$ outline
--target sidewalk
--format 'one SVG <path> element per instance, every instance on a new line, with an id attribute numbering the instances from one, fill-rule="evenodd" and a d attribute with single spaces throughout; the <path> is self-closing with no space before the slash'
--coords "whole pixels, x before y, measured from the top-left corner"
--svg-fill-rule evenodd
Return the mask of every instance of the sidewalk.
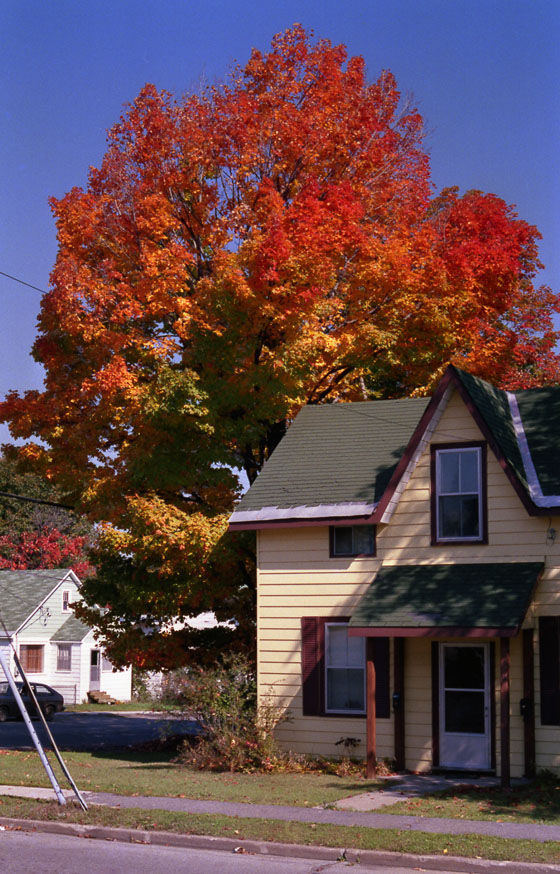
<path id="1" fill-rule="evenodd" d="M 337 809 L 309 808 L 292 806 L 194 800 L 185 798 L 150 796 L 127 796 L 86 791 L 81 793 L 89 805 L 102 805 L 124 808 L 153 809 L 202 814 L 218 814 L 248 818 L 276 819 L 276 820 L 416 831 L 437 834 L 477 834 L 505 838 L 529 839 L 541 842 L 560 841 L 560 826 L 524 823 L 507 823 L 488 821 L 473 821 L 386 814 L 375 812 L 375 807 L 380 807 L 380 795 L 384 806 L 421 792 L 423 786 L 425 792 L 451 785 L 465 784 L 465 778 L 449 782 L 449 778 L 428 778 L 412 776 L 381 792 L 355 796 L 338 803 Z M 52 789 L 15 786 L 0 786 L 0 795 L 53 800 L 54 796 Z M 69 799 L 74 797 L 72 792 L 65 790 L 64 794 Z M 469 780 L 469 784 L 482 785 L 482 782 Z M 343 806 L 348 808 L 352 803 L 357 809 L 339 809 Z M 488 782 L 493 778 L 482 778 Z"/>

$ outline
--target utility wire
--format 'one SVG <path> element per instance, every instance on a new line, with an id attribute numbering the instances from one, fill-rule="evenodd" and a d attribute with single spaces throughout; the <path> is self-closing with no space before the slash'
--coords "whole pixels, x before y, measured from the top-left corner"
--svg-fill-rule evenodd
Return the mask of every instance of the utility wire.
<path id="1" fill-rule="evenodd" d="M 4 276 L 16 282 L 36 291 L 40 292 L 42 295 L 48 293 L 45 290 L 16 277 L 5 272 L 0 270 L 0 275 Z"/>
<path id="2" fill-rule="evenodd" d="M 33 498 L 6 492 L 0 491 L 0 497 L 4 497 L 25 502 L 56 507 L 69 510 L 75 510 L 74 506 L 47 500 Z"/>

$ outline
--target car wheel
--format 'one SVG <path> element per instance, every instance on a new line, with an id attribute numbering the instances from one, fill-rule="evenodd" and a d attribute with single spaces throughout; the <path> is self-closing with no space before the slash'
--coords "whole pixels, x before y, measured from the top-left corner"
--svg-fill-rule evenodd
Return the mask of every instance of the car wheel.
<path id="1" fill-rule="evenodd" d="M 3 707 L 0 707 L 0 722 L 4 722 L 7 720 L 8 716 L 8 712 L 7 708 Z"/>
<path id="2" fill-rule="evenodd" d="M 43 710 L 45 718 L 48 721 L 52 721 L 53 718 L 55 713 L 55 710 L 54 706 L 50 705 L 46 705 Z"/>

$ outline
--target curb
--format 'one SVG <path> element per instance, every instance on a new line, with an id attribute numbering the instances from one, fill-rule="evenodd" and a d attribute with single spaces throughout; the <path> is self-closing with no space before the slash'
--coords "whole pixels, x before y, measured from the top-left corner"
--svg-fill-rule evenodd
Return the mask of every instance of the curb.
<path id="1" fill-rule="evenodd" d="M 172 846 L 184 848 L 216 850 L 232 853 L 288 857 L 333 862 L 339 861 L 366 866 L 380 866 L 408 868 L 415 870 L 420 868 L 433 871 L 462 872 L 468 870 L 470 874 L 517 874 L 559 874 L 560 866 L 540 863 L 531 863 L 477 859 L 465 857 L 402 854 L 383 851 L 343 849 L 248 840 L 241 843 L 230 838 L 117 828 L 0 817 L 0 825 L 6 829 L 57 834 L 115 842 Z"/>

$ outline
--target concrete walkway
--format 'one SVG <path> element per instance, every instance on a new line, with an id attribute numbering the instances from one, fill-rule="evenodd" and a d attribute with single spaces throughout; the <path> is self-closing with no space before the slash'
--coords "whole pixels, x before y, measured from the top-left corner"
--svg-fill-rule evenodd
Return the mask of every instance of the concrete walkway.
<path id="1" fill-rule="evenodd" d="M 465 778 L 411 777 L 378 793 L 368 793 L 338 802 L 337 809 L 333 809 L 212 801 L 202 801 L 185 798 L 149 796 L 127 796 L 86 791 L 82 793 L 87 803 L 123 808 L 154 809 L 191 813 L 216 814 L 246 818 L 256 818 L 374 828 L 395 829 L 443 834 L 478 834 L 506 838 L 530 839 L 541 842 L 560 841 L 560 826 L 488 821 L 473 821 L 376 813 L 375 808 L 382 806 L 374 796 L 382 796 L 384 805 L 423 793 L 466 784 Z M 0 786 L 0 795 L 53 800 L 54 796 L 52 789 L 12 786 Z M 492 777 L 469 781 L 467 785 L 492 785 Z M 73 799 L 73 793 L 65 790 L 65 797 Z"/>

